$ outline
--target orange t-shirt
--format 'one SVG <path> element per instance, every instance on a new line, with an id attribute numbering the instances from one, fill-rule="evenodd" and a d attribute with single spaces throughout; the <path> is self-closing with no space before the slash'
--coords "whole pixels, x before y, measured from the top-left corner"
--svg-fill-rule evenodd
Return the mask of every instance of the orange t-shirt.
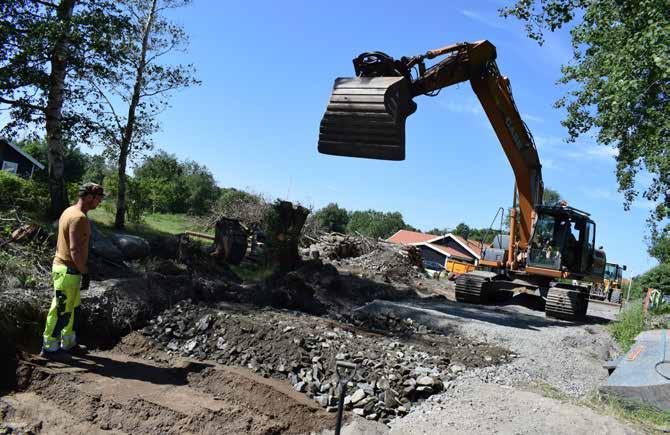
<path id="1" fill-rule="evenodd" d="M 76 206 L 71 206 L 64 211 L 59 219 L 58 232 L 58 236 L 54 264 L 67 266 L 76 269 L 77 268 L 70 254 L 70 232 L 72 228 L 81 235 L 81 239 L 84 246 L 82 247 L 85 260 L 88 256 L 88 248 L 91 230 L 87 216 Z"/>

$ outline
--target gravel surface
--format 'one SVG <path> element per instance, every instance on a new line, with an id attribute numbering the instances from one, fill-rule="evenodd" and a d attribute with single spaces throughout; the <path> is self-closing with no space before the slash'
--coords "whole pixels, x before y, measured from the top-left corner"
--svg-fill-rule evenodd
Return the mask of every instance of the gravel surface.
<path id="1" fill-rule="evenodd" d="M 603 362 L 618 353 L 616 344 L 604 328 L 605 319 L 591 314 L 585 323 L 580 324 L 547 319 L 541 311 L 530 309 L 520 305 L 486 306 L 457 303 L 440 299 L 404 302 L 375 301 L 354 312 L 357 318 L 387 316 L 392 313 L 399 317 L 408 318 L 433 330 L 447 334 L 456 332 L 485 342 L 498 344 L 510 350 L 513 356 L 508 363 L 490 367 L 468 368 L 448 385 L 444 392 L 433 396 L 412 409 L 408 415 L 390 422 L 392 434 L 504 433 L 537 434 L 541 433 L 580 434 L 606 433 L 617 434 L 637 433 L 635 429 L 609 416 L 604 416 L 587 407 L 576 405 L 577 400 L 586 398 L 607 380 L 607 371 L 601 367 Z"/>
<path id="2" fill-rule="evenodd" d="M 634 428 L 621 423 L 613 417 L 600 415 L 589 408 L 567 403 L 531 392 L 519 390 L 512 387 L 489 384 L 476 383 L 466 386 L 459 386 L 440 396 L 434 396 L 419 407 L 406 417 L 393 423 L 390 435 L 438 434 L 560 434 L 571 435 L 582 434 L 586 435 L 599 434 L 630 434 L 641 433 Z"/>
<path id="3" fill-rule="evenodd" d="M 400 317 L 409 318 L 433 330 L 447 334 L 457 328 L 459 333 L 484 342 L 494 343 L 510 350 L 516 357 L 509 363 L 493 367 L 476 368 L 465 372 L 456 382 L 467 383 L 474 380 L 510 386 L 526 385 L 533 382 L 540 381 L 550 385 L 568 397 L 577 398 L 586 396 L 607 380 L 607 372 L 601 364 L 618 353 L 617 345 L 600 323 L 598 318 L 591 318 L 587 324 L 571 323 L 545 318 L 543 313 L 520 306 L 485 306 L 454 303 L 443 299 L 433 299 L 426 301 L 414 301 L 410 303 L 397 303 L 386 301 L 375 301 L 358 310 L 357 315 L 379 316 L 394 312 Z"/>

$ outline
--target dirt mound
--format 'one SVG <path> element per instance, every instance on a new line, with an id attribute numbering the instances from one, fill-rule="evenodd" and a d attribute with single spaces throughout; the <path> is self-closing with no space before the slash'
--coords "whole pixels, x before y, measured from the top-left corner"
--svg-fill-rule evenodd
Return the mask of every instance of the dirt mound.
<path id="1" fill-rule="evenodd" d="M 404 252 L 394 249 L 390 249 L 385 246 L 381 246 L 366 254 L 358 257 L 333 261 L 333 264 L 339 269 L 353 272 L 359 274 L 364 277 L 377 280 L 388 283 L 396 283 L 411 284 L 417 279 L 424 278 L 424 275 L 411 257 Z"/>
<path id="2" fill-rule="evenodd" d="M 296 390 L 313 398 L 322 406 L 334 411 L 337 396 L 334 363 L 338 360 L 354 361 L 360 367 L 348 392 L 350 396 L 347 407 L 371 418 L 387 421 L 393 416 L 405 414 L 412 403 L 439 391 L 467 367 L 482 367 L 507 361 L 507 353 L 504 349 L 463 338 L 457 335 L 443 336 L 431 334 L 425 328 L 420 335 L 410 327 L 402 329 L 403 341 L 393 336 L 370 333 L 350 325 L 299 313 L 269 309 L 260 310 L 222 304 L 216 307 L 183 303 L 165 311 L 140 332 L 156 341 L 158 348 L 170 354 L 215 361 L 222 364 L 246 367 L 263 376 L 289 380 Z"/>

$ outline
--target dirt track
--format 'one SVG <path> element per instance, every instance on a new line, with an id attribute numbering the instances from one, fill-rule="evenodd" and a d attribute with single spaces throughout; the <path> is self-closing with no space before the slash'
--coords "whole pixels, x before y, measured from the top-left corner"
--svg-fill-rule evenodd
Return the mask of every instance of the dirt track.
<path id="1" fill-rule="evenodd" d="M 333 426 L 333 415 L 324 411 L 313 401 L 296 391 L 285 382 L 261 377 L 246 369 L 199 362 L 180 358 L 172 358 L 162 363 L 130 357 L 125 352 L 146 351 L 147 345 L 139 335 L 131 335 L 113 351 L 92 353 L 82 357 L 73 357 L 64 362 L 47 361 L 35 356 L 23 363 L 22 371 L 25 376 L 26 391 L 3 398 L 1 403 L 6 425 L 29 432 L 50 433 L 95 433 L 110 430 L 114 433 L 251 433 L 264 434 L 280 433 L 295 434 L 316 431 Z"/>

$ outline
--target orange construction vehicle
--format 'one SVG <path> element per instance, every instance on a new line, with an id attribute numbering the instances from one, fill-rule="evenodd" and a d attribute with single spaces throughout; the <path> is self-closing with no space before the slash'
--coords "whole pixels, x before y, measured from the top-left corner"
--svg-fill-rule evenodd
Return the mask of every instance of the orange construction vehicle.
<path id="1" fill-rule="evenodd" d="M 514 205 L 511 210 L 509 236 L 499 238 L 492 246 L 484 249 L 480 265 L 488 268 L 463 274 L 456 280 L 456 298 L 461 301 L 480 303 L 495 295 L 520 288 L 539 295 L 546 301 L 545 311 L 548 316 L 566 319 L 577 319 L 585 317 L 588 304 L 588 286 L 563 284 L 567 280 L 602 281 L 605 263 L 605 252 L 595 248 L 596 226 L 587 213 L 564 204 L 553 206 L 542 205 L 543 187 L 540 160 L 531 134 L 521 118 L 513 98 L 509 80 L 500 74 L 496 62 L 496 49 L 488 40 L 471 43 L 458 43 L 420 55 L 395 59 L 381 52 L 363 53 L 353 60 L 356 78 L 336 78 L 331 98 L 321 122 L 318 146 L 319 152 L 333 155 L 392 160 L 405 160 L 405 121 L 417 108 L 413 98 L 421 95 L 434 96 L 443 88 L 469 80 L 491 124 L 515 174 Z M 425 60 L 444 57 L 427 69 Z"/>

